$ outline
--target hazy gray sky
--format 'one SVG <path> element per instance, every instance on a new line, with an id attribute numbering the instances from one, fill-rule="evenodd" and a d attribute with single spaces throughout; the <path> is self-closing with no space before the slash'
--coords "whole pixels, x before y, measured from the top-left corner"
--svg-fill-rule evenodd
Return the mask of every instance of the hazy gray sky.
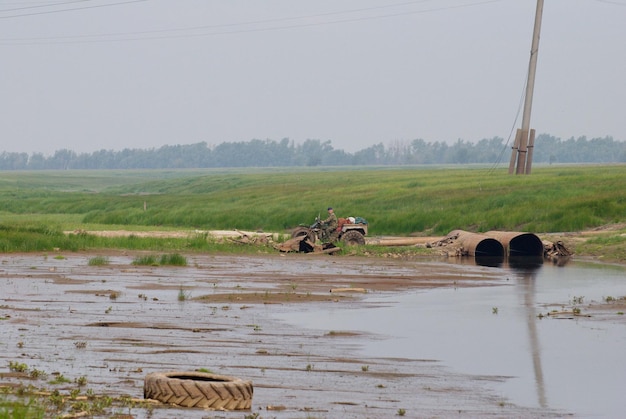
<path id="1" fill-rule="evenodd" d="M 497 136 L 507 139 L 512 129 L 521 126 L 521 113 L 515 123 L 526 79 L 537 0 L 123 0 L 0 0 L 0 151 L 39 152 L 46 154 L 65 148 L 80 152 L 160 147 L 165 145 L 291 138 L 298 144 L 308 139 L 332 140 L 332 146 L 354 152 L 374 144 L 422 138 L 427 141 L 476 141 Z M 612 136 L 617 140 L 626 140 L 626 0 L 545 0 L 531 127 L 562 138 Z"/>

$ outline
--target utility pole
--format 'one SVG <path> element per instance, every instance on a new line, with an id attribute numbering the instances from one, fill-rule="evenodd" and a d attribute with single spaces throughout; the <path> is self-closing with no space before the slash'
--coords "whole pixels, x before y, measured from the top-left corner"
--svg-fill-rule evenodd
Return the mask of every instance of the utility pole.
<path id="1" fill-rule="evenodd" d="M 513 148 L 509 169 L 509 174 L 515 173 L 518 174 L 530 174 L 532 163 L 532 153 L 534 146 L 534 130 L 530 130 L 530 120 L 535 79 L 541 25 L 544 0 L 538 0 L 537 4 L 534 27 L 527 81 L 523 114 L 521 129 L 518 129 Z M 515 162 L 517 164 L 515 169 Z"/>

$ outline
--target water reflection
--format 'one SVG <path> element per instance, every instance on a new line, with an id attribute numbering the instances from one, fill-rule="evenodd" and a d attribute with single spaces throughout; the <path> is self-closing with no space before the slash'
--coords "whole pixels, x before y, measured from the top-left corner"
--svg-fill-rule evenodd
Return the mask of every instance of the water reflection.
<path id="1" fill-rule="evenodd" d="M 506 258 L 503 256 L 485 256 L 477 255 L 473 258 L 470 257 L 456 260 L 462 264 L 476 265 L 481 266 L 499 268 L 510 268 L 516 271 L 522 272 L 527 271 L 535 271 L 543 265 L 543 256 L 510 256 Z"/>
<path id="2" fill-rule="evenodd" d="M 481 266 L 490 267 L 500 267 L 503 265 L 504 261 L 504 256 L 482 256 L 476 255 L 474 261 L 477 265 Z"/>
<path id="3" fill-rule="evenodd" d="M 518 278 L 517 282 L 522 289 L 522 293 L 524 300 L 523 304 L 526 309 L 528 334 L 536 386 L 538 405 L 543 408 L 547 408 L 547 402 L 541 356 L 541 346 L 539 340 L 535 315 L 536 300 L 535 296 L 536 292 L 536 280 L 538 269 L 543 265 L 543 259 L 540 257 L 527 256 L 523 257 L 509 257 L 509 264 L 512 270 L 517 274 Z"/>
<path id="4" fill-rule="evenodd" d="M 543 408 L 547 408 L 547 402 L 541 356 L 541 349 L 535 316 L 536 299 L 535 296 L 536 291 L 535 287 L 537 274 L 538 270 L 542 267 L 544 261 L 542 256 L 532 255 L 511 255 L 507 258 L 495 256 L 477 256 L 471 261 L 480 266 L 499 268 L 508 268 L 513 272 L 517 279 L 517 283 L 522 289 L 521 295 L 523 295 L 523 305 L 526 309 L 528 335 L 536 387 L 538 405 Z M 562 263 L 557 266 L 564 266 L 566 263 Z"/>
<path id="5" fill-rule="evenodd" d="M 543 264 L 543 256 L 510 256 L 508 259 L 508 266 L 514 271 L 519 273 L 523 275 L 528 274 L 534 274 Z"/>
<path id="6" fill-rule="evenodd" d="M 449 263 L 456 264 L 489 267 L 494 268 L 509 268 L 521 272 L 527 270 L 533 271 L 539 269 L 543 264 L 543 257 L 539 256 L 511 256 L 507 257 L 503 256 L 493 256 L 477 255 L 473 257 L 465 257 L 450 259 Z M 559 266 L 564 266 L 567 261 L 563 261 Z"/>
<path id="7" fill-rule="evenodd" d="M 561 267 L 566 265 L 571 259 L 571 257 L 569 256 L 558 256 L 551 259 L 554 265 Z"/>
<path id="8" fill-rule="evenodd" d="M 371 356 L 437 359 L 454 371 L 511 377 L 493 389 L 518 405 L 562 410 L 584 416 L 618 417 L 623 409 L 623 366 L 626 359 L 623 349 L 626 344 L 626 329 L 621 321 L 573 318 L 569 321 L 537 316 L 568 304 L 575 298 L 584 296 L 585 302 L 601 302 L 605 296 L 626 296 L 626 270 L 622 267 L 587 264 L 571 260 L 544 263 L 542 259 L 524 257 L 501 260 L 468 258 L 448 260 L 448 264 L 483 266 L 501 276 L 500 286 L 423 290 L 367 296 L 368 301 L 386 303 L 375 309 L 327 310 L 291 313 L 286 321 L 306 327 L 348 330 L 361 330 L 384 338 L 366 342 L 363 353 Z M 497 307 L 497 316 L 491 312 Z"/>

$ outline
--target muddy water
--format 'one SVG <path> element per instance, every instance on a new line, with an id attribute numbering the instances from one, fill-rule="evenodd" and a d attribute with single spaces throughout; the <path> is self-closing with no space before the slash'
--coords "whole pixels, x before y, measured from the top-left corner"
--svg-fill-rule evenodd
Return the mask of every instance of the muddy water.
<path id="1" fill-rule="evenodd" d="M 454 264 L 437 261 L 404 261 L 322 256 L 262 255 L 255 257 L 188 255 L 188 267 L 133 267 L 133 255 L 109 254 L 109 266 L 88 267 L 89 254 L 40 255 L 2 255 L 0 269 L 0 385 L 18 383 L 69 392 L 77 383 L 49 384 L 55 372 L 73 381 L 83 376 L 95 394 L 126 395 L 141 399 L 145 374 L 157 371 L 185 371 L 204 367 L 216 373 L 253 380 L 255 388 L 252 411 L 263 417 L 291 418 L 320 417 L 387 418 L 403 411 L 406 417 L 484 415 L 535 417 L 568 414 L 612 416 L 621 405 L 619 378 L 623 376 L 626 327 L 622 317 L 608 311 L 594 312 L 594 317 L 568 316 L 537 318 L 537 314 L 562 310 L 576 300 L 584 313 L 593 311 L 588 302 L 626 295 L 623 269 L 569 263 L 564 267 L 545 265 L 531 270 Z M 242 418 L 242 412 L 220 412 L 216 415 L 199 410 L 171 408 L 153 410 L 126 408 L 136 418 L 215 417 Z M 8 363 L 16 361 L 48 374 L 48 379 L 35 380 L 10 374 Z"/>
<path id="2" fill-rule="evenodd" d="M 465 287 L 401 292 L 368 297 L 366 301 L 379 306 L 375 308 L 346 310 L 340 307 L 333 310 L 307 311 L 283 316 L 284 320 L 301 327 L 320 328 L 336 327 L 343 330 L 364 331 L 378 335 L 381 339 L 366 343 L 359 351 L 359 355 L 436 359 L 456 373 L 507 377 L 504 381 L 488 384 L 497 394 L 518 405 L 573 413 L 580 416 L 621 417 L 625 407 L 623 381 L 626 370 L 626 325 L 622 312 L 607 307 L 597 310 L 595 304 L 605 305 L 607 297 L 626 297 L 626 270 L 622 267 L 569 262 L 564 268 L 549 264 L 528 269 L 505 266 L 495 269 L 505 280 L 498 287 Z"/>

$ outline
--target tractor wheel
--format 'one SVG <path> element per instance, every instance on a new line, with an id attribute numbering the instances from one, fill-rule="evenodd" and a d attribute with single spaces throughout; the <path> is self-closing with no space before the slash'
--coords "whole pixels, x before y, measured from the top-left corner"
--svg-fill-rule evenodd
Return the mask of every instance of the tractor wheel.
<path id="1" fill-rule="evenodd" d="M 195 372 L 181 372 L 151 373 L 146 376 L 144 382 L 144 398 L 157 400 L 163 403 L 176 405 L 184 407 L 192 407 L 217 410 L 237 410 L 250 409 L 252 404 L 253 388 L 252 382 L 230 377 L 194 371 Z"/>
<path id="2" fill-rule="evenodd" d="M 350 230 L 346 232 L 345 232 L 342 237 L 342 241 L 348 246 L 365 245 L 365 239 L 363 235 L 363 234 L 356 230 Z"/>
<path id="3" fill-rule="evenodd" d="M 299 227 L 294 230 L 291 235 L 292 238 L 300 237 L 302 236 L 306 236 L 308 240 L 312 242 L 313 244 L 315 241 L 315 237 L 313 232 L 309 228 L 305 227 Z"/>

